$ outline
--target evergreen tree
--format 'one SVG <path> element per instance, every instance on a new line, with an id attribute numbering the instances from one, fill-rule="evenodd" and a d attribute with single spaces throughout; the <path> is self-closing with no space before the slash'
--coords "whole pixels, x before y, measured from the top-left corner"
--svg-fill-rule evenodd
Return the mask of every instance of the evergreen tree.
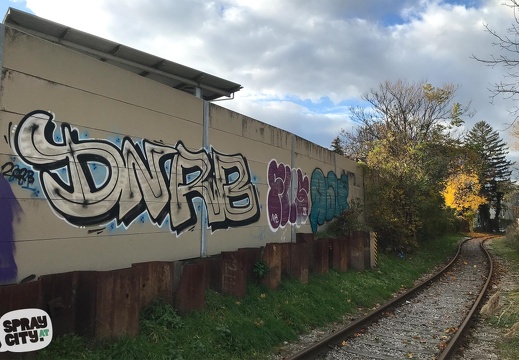
<path id="1" fill-rule="evenodd" d="M 510 179 L 512 162 L 506 159 L 508 152 L 508 148 L 497 132 L 485 121 L 480 121 L 474 125 L 465 138 L 465 146 L 476 154 L 477 161 L 476 166 L 478 173 L 481 186 L 480 195 L 486 199 L 485 203 L 479 206 L 479 217 L 482 228 L 486 231 L 499 231 L 499 217 L 503 208 L 503 198 L 507 190 L 510 186 Z M 491 208 L 496 212 L 491 220 Z"/>
<path id="2" fill-rule="evenodd" d="M 338 136 L 332 141 L 331 146 L 331 150 L 336 153 L 340 155 L 344 155 L 344 152 L 342 142 L 339 136 Z"/>

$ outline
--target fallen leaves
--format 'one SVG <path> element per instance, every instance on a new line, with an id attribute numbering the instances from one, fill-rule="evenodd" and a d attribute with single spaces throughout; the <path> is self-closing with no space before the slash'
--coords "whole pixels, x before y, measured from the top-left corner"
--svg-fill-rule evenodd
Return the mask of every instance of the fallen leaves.
<path id="1" fill-rule="evenodd" d="M 444 330 L 445 335 L 446 334 L 453 334 L 457 332 L 458 331 L 458 327 L 450 327 Z"/>

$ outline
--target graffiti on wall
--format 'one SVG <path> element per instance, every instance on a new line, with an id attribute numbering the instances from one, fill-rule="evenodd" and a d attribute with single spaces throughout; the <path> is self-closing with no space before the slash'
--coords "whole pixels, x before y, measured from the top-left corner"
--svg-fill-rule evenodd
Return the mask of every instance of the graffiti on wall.
<path id="1" fill-rule="evenodd" d="M 15 281 L 17 277 L 17 267 L 14 256 L 15 248 L 13 222 L 16 216 L 21 212 L 21 208 L 11 189 L 9 183 L 4 176 L 0 176 L 0 284 L 6 284 Z"/>
<path id="2" fill-rule="evenodd" d="M 213 149 L 207 150 L 189 151 L 180 140 L 175 146 L 168 146 L 160 142 L 144 140 L 136 141 L 126 136 L 116 143 L 100 139 L 80 138 L 78 130 L 65 123 L 58 127 L 51 112 L 37 110 L 26 115 L 13 132 L 11 143 L 20 159 L 31 168 L 31 176 L 39 179 L 44 196 L 58 215 L 72 225 L 81 226 L 105 225 L 115 220 L 117 224 L 127 227 L 144 214 L 157 226 L 168 223 L 171 231 L 179 234 L 195 225 L 198 221 L 195 206 L 196 200 L 202 199 L 207 209 L 207 222 L 212 231 L 229 227 L 244 226 L 257 221 L 260 215 L 257 190 L 250 180 L 249 168 L 246 159 L 240 154 L 222 154 Z M 19 179 L 29 183 L 29 173 Z"/>
<path id="3" fill-rule="evenodd" d="M 5 163 L 1 166 L 0 170 L 4 178 L 6 178 L 8 182 L 16 182 L 20 186 L 26 189 L 34 189 L 30 186 L 35 183 L 34 171 L 24 167 L 20 167 L 20 166 L 10 161 Z"/>
<path id="4" fill-rule="evenodd" d="M 309 199 L 309 181 L 307 176 L 303 174 L 302 170 L 298 168 L 296 169 L 282 163 L 279 163 L 275 160 L 271 160 L 268 165 L 268 184 L 267 207 L 268 217 L 270 226 L 273 231 L 277 231 L 277 229 L 285 227 L 287 223 L 298 226 L 306 222 L 308 217 Z"/>
<path id="5" fill-rule="evenodd" d="M 310 216 L 310 222 L 313 233 L 316 233 L 318 226 L 340 215 L 342 211 L 346 210 L 349 206 L 348 202 L 349 186 L 347 173 L 343 173 L 339 179 L 333 171 L 328 172 L 326 177 L 320 168 L 316 168 L 313 172 L 311 178 L 311 192 L 312 206 Z"/>

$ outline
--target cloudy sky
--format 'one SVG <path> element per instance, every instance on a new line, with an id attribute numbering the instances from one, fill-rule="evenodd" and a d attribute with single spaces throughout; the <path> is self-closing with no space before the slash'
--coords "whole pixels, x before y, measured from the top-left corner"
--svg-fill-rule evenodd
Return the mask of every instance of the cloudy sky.
<path id="1" fill-rule="evenodd" d="M 473 54 L 486 58 L 500 49 L 492 45 L 493 37 L 485 30 L 484 24 L 504 35 L 514 20 L 513 10 L 501 4 L 506 0 L 216 0 L 40 0 L 0 0 L 0 13 L 4 14 L 10 6 L 80 30 L 85 31 L 241 84 L 244 88 L 238 92 L 233 100 L 218 102 L 223 106 L 294 133 L 327 148 L 341 129 L 350 129 L 353 125 L 349 119 L 349 106 L 361 104 L 361 96 L 384 81 L 401 79 L 413 82 L 425 80 L 436 86 L 452 83 L 462 86 L 457 93 L 457 101 L 465 104 L 471 101 L 476 116 L 466 119 L 467 130 L 475 121 L 484 120 L 490 123 L 511 146 L 512 140 L 506 127 L 513 119 L 507 110 L 513 108 L 513 102 L 497 98 L 491 104 L 489 88 L 503 79 L 504 69 L 488 67 L 470 58 Z M 515 160 L 519 154 L 514 152 L 510 156 Z"/>

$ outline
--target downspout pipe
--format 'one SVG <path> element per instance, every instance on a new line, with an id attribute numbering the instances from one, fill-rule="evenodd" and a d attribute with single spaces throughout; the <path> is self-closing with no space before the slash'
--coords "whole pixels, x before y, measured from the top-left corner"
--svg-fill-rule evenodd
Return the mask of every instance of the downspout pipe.
<path id="1" fill-rule="evenodd" d="M 291 171 L 294 172 L 295 164 L 295 143 L 296 141 L 295 134 L 292 134 L 291 139 Z M 296 199 L 291 198 L 296 195 L 297 189 L 298 184 L 296 179 L 292 179 L 290 186 L 291 187 L 290 196 L 290 204 L 294 203 Z M 291 224 L 291 242 L 294 243 L 296 242 L 296 224 Z"/>
<path id="2" fill-rule="evenodd" d="M 5 25 L 0 23 L 0 71 L 3 67 L 4 48 L 5 34 Z M 0 88 L 2 84 L 2 80 L 0 76 Z"/>
<path id="3" fill-rule="evenodd" d="M 201 207 L 200 220 L 201 225 L 200 246 L 200 257 L 207 257 L 207 237 L 208 221 L 207 208 L 204 202 Z M 202 145 L 204 149 L 207 153 L 210 151 L 209 146 L 209 108 L 210 102 L 203 99 L 203 134 Z M 196 87 L 195 92 L 196 97 L 202 99 L 202 90 L 200 87 Z M 202 193 L 203 199 L 207 199 L 208 197 L 204 188 Z"/>

